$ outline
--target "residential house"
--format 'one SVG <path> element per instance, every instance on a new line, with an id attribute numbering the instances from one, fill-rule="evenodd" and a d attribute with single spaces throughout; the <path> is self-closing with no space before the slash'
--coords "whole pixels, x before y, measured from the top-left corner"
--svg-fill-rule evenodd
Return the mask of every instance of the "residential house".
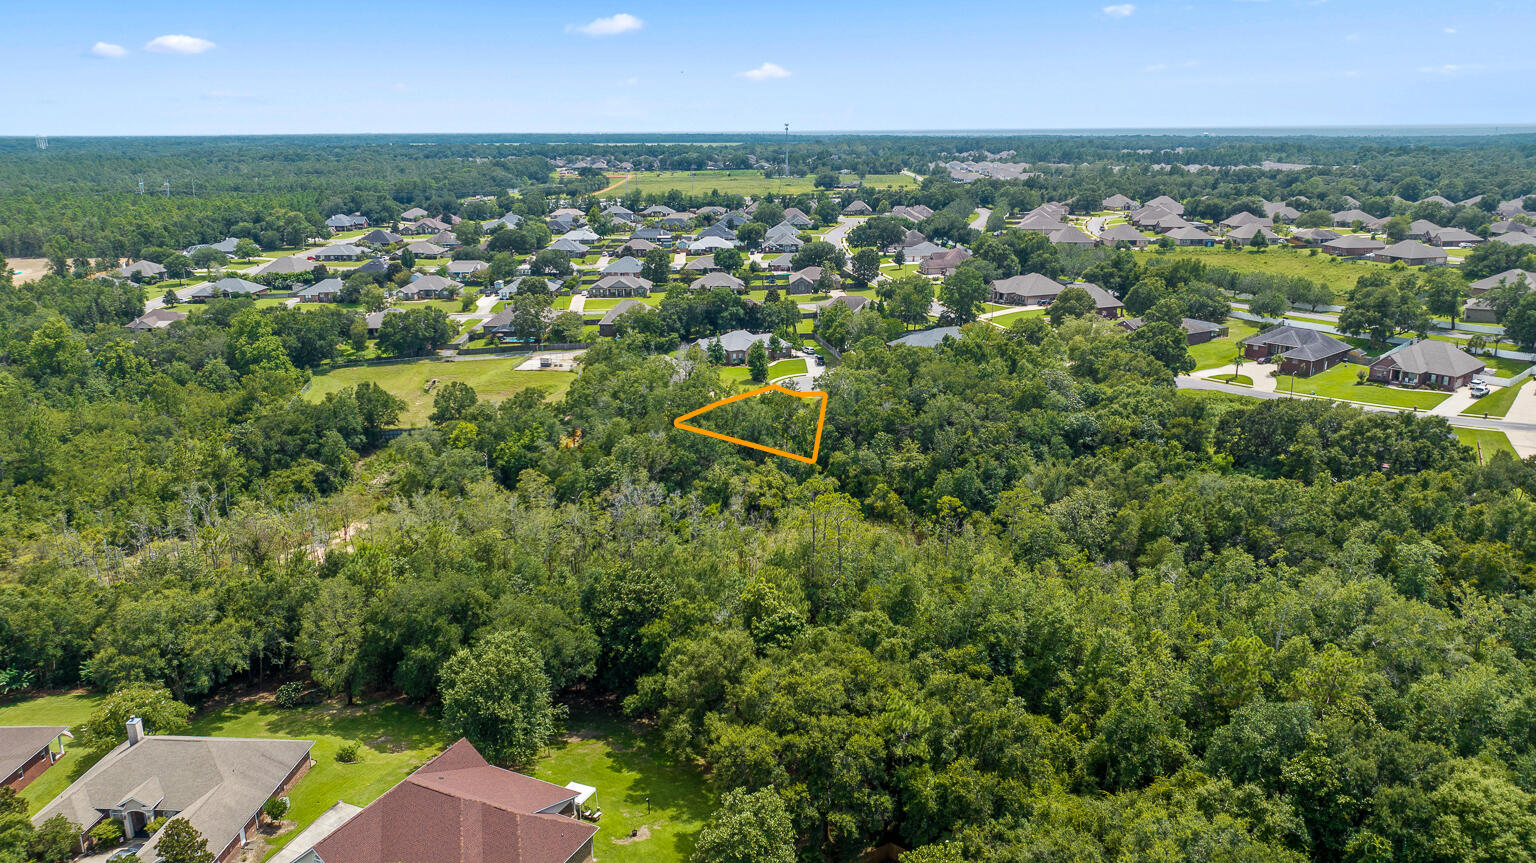
<path id="1" fill-rule="evenodd" d="M 165 277 L 166 273 L 165 267 L 158 263 L 146 260 L 139 260 L 119 268 L 118 273 L 123 278 L 131 279 L 137 282 L 150 282 L 157 281 Z"/>
<path id="2" fill-rule="evenodd" d="M 1281 202 L 1264 202 L 1263 207 L 1266 216 L 1277 222 L 1290 222 L 1300 217 L 1301 213 L 1295 208 Z"/>
<path id="3" fill-rule="evenodd" d="M 873 303 L 868 297 L 856 295 L 844 294 L 821 302 L 816 305 L 818 314 L 830 306 L 836 304 L 845 306 L 851 311 L 856 312 L 863 309 Z"/>
<path id="4" fill-rule="evenodd" d="M 1265 217 L 1260 217 L 1248 211 L 1241 211 L 1221 221 L 1220 226 L 1230 229 L 1252 225 L 1260 225 L 1264 227 L 1272 227 L 1273 223 L 1272 219 Z"/>
<path id="5" fill-rule="evenodd" d="M 716 251 L 728 248 L 735 248 L 736 242 L 713 236 L 706 236 L 694 241 L 688 245 L 687 250 L 689 254 L 711 254 Z"/>
<path id="6" fill-rule="evenodd" d="M 1025 216 L 1016 227 L 1022 230 L 1042 233 L 1049 235 L 1068 226 L 1061 219 L 1053 214 L 1041 212 L 1035 212 Z"/>
<path id="7" fill-rule="evenodd" d="M 793 254 L 786 253 L 770 257 L 765 257 L 763 261 L 765 267 L 771 273 L 789 273 L 793 268 L 792 266 Z"/>
<path id="8" fill-rule="evenodd" d="M 250 272 L 254 275 L 293 275 L 310 272 L 320 266 L 319 262 L 309 259 L 301 253 L 277 258 Z"/>
<path id="9" fill-rule="evenodd" d="M 136 716 L 128 721 L 128 739 L 105 755 L 31 819 L 36 826 L 59 814 L 84 831 L 109 818 L 120 822 L 127 837 L 142 837 L 148 824 L 162 817 L 186 820 L 205 840 L 216 863 L 227 863 L 237 857 L 245 843 L 254 839 L 258 818 L 267 799 L 284 795 L 310 767 L 311 740 L 145 735 L 142 723 Z M 154 833 L 137 852 L 141 860 L 156 860 L 161 832 Z"/>
<path id="10" fill-rule="evenodd" d="M 434 243 L 426 241 L 416 241 L 406 244 L 405 249 L 417 257 L 426 257 L 431 258 L 440 257 L 446 254 L 447 250 L 440 246 Z"/>
<path id="11" fill-rule="evenodd" d="M 328 278 L 311 285 L 307 286 L 294 292 L 294 296 L 298 298 L 300 302 L 338 302 L 344 282 L 338 278 Z"/>
<path id="12" fill-rule="evenodd" d="M 1370 366 L 1369 376 L 1372 381 L 1404 386 L 1429 388 L 1452 391 L 1469 384 L 1474 376 L 1483 372 L 1485 368 L 1484 362 L 1447 342 L 1426 339 L 1400 345 L 1373 361 Z"/>
<path id="13" fill-rule="evenodd" d="M 184 250 L 184 254 L 189 257 L 199 250 L 205 248 L 210 248 L 222 253 L 228 258 L 232 258 L 235 253 L 235 249 L 240 239 L 233 237 L 228 237 L 216 243 L 193 245 Z"/>
<path id="14" fill-rule="evenodd" d="M 364 318 L 369 338 L 377 338 L 386 315 L 403 313 L 407 310 L 397 307 L 390 307 L 379 311 L 366 314 Z"/>
<path id="15" fill-rule="evenodd" d="M 1150 206 L 1145 206 L 1131 212 L 1128 217 L 1131 223 L 1137 227 L 1145 229 L 1154 228 L 1158 222 L 1167 217 L 1180 215 L 1160 207 Z"/>
<path id="16" fill-rule="evenodd" d="M 902 250 L 903 259 L 905 263 L 916 263 L 924 261 L 930 256 L 943 253 L 948 249 L 931 242 L 925 241 Z"/>
<path id="17" fill-rule="evenodd" d="M 357 214 L 337 214 L 325 219 L 326 226 L 334 233 L 365 228 L 369 226 L 368 219 Z"/>
<path id="18" fill-rule="evenodd" d="M 1341 235 L 1333 230 L 1325 228 L 1306 228 L 1293 230 L 1288 239 L 1293 245 L 1304 246 L 1319 246 L 1332 240 L 1338 239 Z"/>
<path id="19" fill-rule="evenodd" d="M 648 296 L 652 287 L 652 282 L 639 276 L 625 275 L 608 275 L 600 279 L 587 289 L 586 293 L 588 297 L 623 297 Z"/>
<path id="20" fill-rule="evenodd" d="M 1529 233 L 1533 230 L 1532 226 L 1527 225 L 1517 221 L 1506 219 L 1493 221 L 1489 227 L 1490 235 L 1512 232 L 1519 233 Z"/>
<path id="21" fill-rule="evenodd" d="M 813 293 L 819 290 L 818 286 L 822 281 L 824 274 L 830 279 L 830 286 L 834 288 L 840 284 L 840 280 L 836 274 L 825 272 L 821 266 L 810 266 L 790 274 L 787 283 L 787 292 L 791 294 L 808 293 Z"/>
<path id="22" fill-rule="evenodd" d="M 1519 246 L 1536 246 L 1536 236 L 1529 233 L 1512 231 L 1506 233 L 1490 237 L 1490 241 Z"/>
<path id="23" fill-rule="evenodd" d="M 1076 246 L 1082 248 L 1090 248 L 1096 245 L 1095 239 L 1074 225 L 1068 225 L 1048 234 L 1051 244 Z"/>
<path id="24" fill-rule="evenodd" d="M 460 740 L 299 854 L 294 863 L 578 863 L 592 859 L 596 825 L 582 819 L 584 806 L 597 790 L 574 782 L 564 787 L 490 765 L 467 740 Z"/>
<path id="25" fill-rule="evenodd" d="M 706 274 L 692 282 L 688 287 L 698 290 L 708 290 L 718 287 L 724 287 L 736 292 L 745 292 L 747 288 L 746 284 L 736 277 L 720 270 L 716 270 Z"/>
<path id="26" fill-rule="evenodd" d="M 1448 208 L 1455 206 L 1453 202 L 1443 196 L 1437 194 L 1424 198 L 1417 202 L 1421 204 L 1428 203 L 1437 203 Z"/>
<path id="27" fill-rule="evenodd" d="M 693 225 L 693 215 L 688 213 L 675 213 L 659 219 L 658 224 L 664 228 L 676 231 L 686 231 Z M 717 223 L 729 230 L 731 226 L 721 221 Z"/>
<path id="28" fill-rule="evenodd" d="M 772 335 L 768 333 L 754 333 L 744 330 L 735 330 L 717 336 L 698 339 L 695 344 L 700 350 L 708 354 L 711 344 L 718 341 L 724 350 L 727 365 L 743 365 L 746 361 L 748 352 L 754 343 L 762 342 L 767 350 L 770 360 L 787 356 L 791 349 L 787 344 L 782 344 L 777 352 L 771 348 Z"/>
<path id="29" fill-rule="evenodd" d="M 643 258 L 650 251 L 659 247 L 656 244 L 647 240 L 632 237 L 618 250 L 621 255 Z"/>
<path id="30" fill-rule="evenodd" d="M 1518 269 L 1511 269 L 1470 283 L 1467 287 L 1467 293 L 1471 296 L 1478 296 L 1504 284 L 1514 284 L 1523 278 L 1529 288 L 1536 288 L 1536 272 Z"/>
<path id="31" fill-rule="evenodd" d="M 73 736 L 66 726 L 0 726 L 0 787 L 7 787 L 19 792 L 66 755 L 62 738 Z M 53 751 L 56 743 L 58 751 Z"/>
<path id="32" fill-rule="evenodd" d="M 972 252 L 962 247 L 951 249 L 946 249 L 937 253 L 931 254 L 923 258 L 918 268 L 920 274 L 932 276 L 947 276 L 953 274 L 959 265 L 966 260 L 972 257 Z"/>
<path id="33" fill-rule="evenodd" d="M 1246 359 L 1260 362 L 1271 361 L 1277 362 L 1281 373 L 1305 377 L 1327 370 L 1345 359 L 1352 349 L 1348 344 L 1316 330 L 1290 325 L 1279 325 L 1247 338 L 1242 343 L 1243 354 Z"/>
<path id="34" fill-rule="evenodd" d="M 1473 323 L 1493 324 L 1498 323 L 1497 315 L 1489 292 L 1502 285 L 1523 286 L 1525 292 L 1536 288 L 1536 272 L 1513 269 L 1475 281 L 1468 285 L 1467 291 L 1470 297 L 1465 304 L 1462 317 L 1466 322 Z"/>
<path id="35" fill-rule="evenodd" d="M 705 255 L 687 261 L 682 268 L 684 272 L 699 273 L 706 273 L 716 271 L 720 269 L 715 263 L 713 255 Z"/>
<path id="36" fill-rule="evenodd" d="M 672 234 L 663 229 L 655 227 L 642 227 L 635 230 L 631 235 L 631 240 L 644 240 L 663 247 L 671 247 L 673 240 Z"/>
<path id="37" fill-rule="evenodd" d="M 453 231 L 440 231 L 430 238 L 431 242 L 449 251 L 459 248 L 463 245 Z"/>
<path id="38" fill-rule="evenodd" d="M 868 204 L 861 200 L 855 200 L 843 208 L 842 214 L 848 216 L 868 216 L 873 214 L 873 210 Z"/>
<path id="39" fill-rule="evenodd" d="M 1098 238 L 1099 243 L 1106 246 L 1114 247 L 1121 243 L 1125 243 L 1133 248 L 1142 249 L 1153 240 L 1128 224 L 1121 223 L 1102 231 Z"/>
<path id="40" fill-rule="evenodd" d="M 598 325 L 598 332 L 601 337 L 610 338 L 616 334 L 616 327 L 620 317 L 633 309 L 643 309 L 647 306 L 636 299 L 622 299 L 603 314 Z"/>
<path id="41" fill-rule="evenodd" d="M 602 214 L 613 220 L 628 223 L 634 223 L 640 221 L 640 217 L 632 211 L 619 204 L 612 204 L 602 210 Z"/>
<path id="42" fill-rule="evenodd" d="M 654 204 L 642 210 L 641 215 L 647 218 L 661 218 L 673 215 L 678 211 L 663 204 Z"/>
<path id="43" fill-rule="evenodd" d="M 405 232 L 414 235 L 430 234 L 432 235 L 451 230 L 451 225 L 441 220 L 429 217 L 418 221 L 409 227 Z"/>
<path id="44" fill-rule="evenodd" d="M 551 243 L 548 248 L 554 251 L 562 252 L 573 258 L 583 257 L 590 252 L 589 247 L 573 239 L 563 237 Z"/>
<path id="45" fill-rule="evenodd" d="M 460 282 L 466 282 L 482 278 L 488 273 L 489 265 L 486 261 L 466 259 L 467 260 L 455 260 L 448 263 L 447 268 L 450 278 Z"/>
<path id="46" fill-rule="evenodd" d="M 357 239 L 360 242 L 378 245 L 390 245 L 404 241 L 403 237 L 393 232 L 382 229 L 375 229 Z"/>
<path id="47" fill-rule="evenodd" d="M 1226 240 L 1242 245 L 1247 245 L 1253 241 L 1253 237 L 1261 234 L 1270 245 L 1281 243 L 1281 238 L 1269 228 L 1257 223 L 1251 223 L 1229 230 L 1226 235 Z"/>
<path id="48" fill-rule="evenodd" d="M 738 236 L 734 230 L 722 222 L 717 222 L 699 231 L 696 239 L 713 238 L 722 239 L 734 243 L 738 240 Z"/>
<path id="49" fill-rule="evenodd" d="M 1205 343 L 1216 339 L 1226 337 L 1229 331 L 1227 325 L 1189 318 L 1182 318 L 1180 328 L 1186 335 L 1187 345 L 1192 346 Z M 1135 331 L 1146 324 L 1143 318 L 1137 317 L 1120 320 L 1119 325 L 1129 331 Z"/>
<path id="50" fill-rule="evenodd" d="M 588 228 L 576 228 L 565 233 L 561 238 L 570 239 L 585 244 L 590 245 L 596 243 L 602 239 L 600 235 Z"/>
<path id="51" fill-rule="evenodd" d="M 803 246 L 803 242 L 793 227 L 781 224 L 769 230 L 763 238 L 762 245 L 766 251 L 779 252 L 795 252 Z"/>
<path id="52" fill-rule="evenodd" d="M 434 274 L 426 274 L 415 277 L 396 292 L 401 300 L 414 301 L 451 298 L 457 294 L 459 287 L 457 283 L 445 277 Z"/>
<path id="53" fill-rule="evenodd" d="M 1110 292 L 1093 283 L 1080 282 L 1070 285 L 1086 291 L 1095 303 L 1095 312 L 1098 316 L 1113 320 L 1119 318 L 1124 309 L 1124 304 Z"/>
<path id="54" fill-rule="evenodd" d="M 400 221 L 413 221 L 428 217 L 428 212 L 419 207 L 413 207 L 400 214 Z"/>
<path id="55" fill-rule="evenodd" d="M 922 222 L 933 215 L 933 210 L 923 205 L 910 206 L 898 205 L 891 209 L 890 215 L 907 219 L 913 222 Z"/>
<path id="56" fill-rule="evenodd" d="M 140 332 L 155 329 L 163 329 L 169 327 L 173 322 L 186 319 L 189 314 L 170 308 L 161 307 L 146 312 L 124 326 L 131 331 Z M 2 770 L 4 764 L 0 764 Z"/>
<path id="57" fill-rule="evenodd" d="M 317 261 L 353 261 L 360 260 L 365 254 L 365 250 L 357 246 L 348 244 L 338 244 L 317 249 L 307 255 Z"/>
<path id="58" fill-rule="evenodd" d="M 1415 240 L 1405 240 L 1380 250 L 1374 254 L 1374 259 L 1389 262 L 1401 261 L 1409 265 L 1446 264 L 1448 257 L 1444 250 Z"/>
<path id="59" fill-rule="evenodd" d="M 1165 235 L 1178 246 L 1215 246 L 1216 238 L 1197 227 L 1191 225 L 1168 231 Z"/>
<path id="60" fill-rule="evenodd" d="M 1031 273 L 994 281 L 991 285 L 990 302 L 1009 305 L 1049 305 L 1061 291 L 1063 286 L 1054 280 L 1037 273 Z"/>
<path id="61" fill-rule="evenodd" d="M 1434 233 L 1442 228 L 1430 220 L 1420 219 L 1411 222 L 1405 238 L 1425 241 L 1429 240 Z"/>
<path id="62" fill-rule="evenodd" d="M 1386 221 L 1356 208 L 1332 213 L 1332 222 L 1334 227 L 1351 227 L 1357 223 L 1369 230 L 1379 230 Z"/>
<path id="63" fill-rule="evenodd" d="M 1428 242 L 1441 247 L 1464 247 L 1476 245 L 1485 241 L 1482 237 L 1460 228 L 1454 227 L 1437 228 L 1428 236 Z"/>
<path id="64" fill-rule="evenodd" d="M 1369 236 L 1353 234 L 1339 236 L 1335 239 L 1322 242 L 1321 249 L 1327 254 L 1345 257 L 1357 257 L 1376 253 L 1386 248 L 1386 244 Z"/>
<path id="65" fill-rule="evenodd" d="M 237 277 L 226 277 L 213 283 L 207 283 L 198 286 L 188 293 L 186 298 L 192 302 L 204 302 L 210 299 L 235 296 L 257 296 L 268 291 L 268 286 Z"/>
<path id="66" fill-rule="evenodd" d="M 903 345 L 916 347 L 935 348 L 947 338 L 959 340 L 963 336 L 960 327 L 950 326 L 948 327 L 937 327 L 908 333 L 889 342 L 888 345 Z"/>
<path id="67" fill-rule="evenodd" d="M 1157 207 L 1176 215 L 1182 215 L 1185 210 L 1184 205 L 1172 198 L 1166 195 L 1161 195 L 1145 203 L 1144 207 Z"/>
<path id="68" fill-rule="evenodd" d="M 383 257 L 374 257 L 369 259 L 359 266 L 351 271 L 352 273 L 379 274 L 384 274 L 388 272 L 389 268 L 389 262 L 387 258 Z"/>
<path id="69" fill-rule="evenodd" d="M 794 207 L 789 207 L 784 210 L 783 221 L 798 229 L 808 228 L 814 226 L 814 221 L 798 208 Z"/>
<path id="70" fill-rule="evenodd" d="M 1160 233 L 1167 233 L 1177 230 L 1194 227 L 1204 232 L 1204 225 L 1198 226 L 1178 215 L 1168 214 L 1159 219 L 1152 225 L 1153 229 Z"/>
<path id="71" fill-rule="evenodd" d="M 632 275 L 637 276 L 643 271 L 643 263 L 635 257 L 627 256 L 613 260 L 601 270 L 603 275 Z"/>
<path id="72" fill-rule="evenodd" d="M 1101 202 L 1101 209 L 1106 210 L 1129 210 L 1136 209 L 1138 205 L 1134 200 L 1122 194 L 1117 193 L 1105 198 Z"/>

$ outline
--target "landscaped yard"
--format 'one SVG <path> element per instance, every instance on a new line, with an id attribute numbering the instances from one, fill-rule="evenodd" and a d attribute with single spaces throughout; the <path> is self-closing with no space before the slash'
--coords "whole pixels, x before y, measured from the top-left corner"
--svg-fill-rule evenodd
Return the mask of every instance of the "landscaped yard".
<path id="1" fill-rule="evenodd" d="M 1209 266 L 1222 267 L 1242 272 L 1261 272 L 1303 277 L 1326 284 L 1334 290 L 1336 297 L 1341 297 L 1354 286 L 1358 277 L 1374 268 L 1382 268 L 1390 265 L 1384 263 L 1361 261 L 1343 261 L 1320 252 L 1315 256 L 1309 255 L 1307 251 L 1275 246 L 1262 254 L 1243 249 L 1181 247 L 1164 253 L 1154 250 L 1145 252 L 1144 264 L 1164 259 L 1192 258 L 1200 260 Z"/>
<path id="2" fill-rule="evenodd" d="M 706 194 L 714 189 L 722 193 L 748 196 L 783 193 L 796 194 L 814 192 L 813 177 L 768 178 L 759 170 L 706 170 L 693 172 L 685 171 L 641 172 L 633 174 L 626 185 L 629 192 L 662 193 L 674 189 L 696 194 Z M 864 183 L 872 187 L 889 188 L 912 188 L 918 183 L 909 176 L 898 174 L 872 174 L 865 177 Z M 619 173 L 608 175 L 615 180 L 622 180 L 625 174 Z"/>
<path id="3" fill-rule="evenodd" d="M 1485 463 L 1498 451 L 1503 450 L 1518 459 L 1518 455 L 1514 449 L 1506 433 L 1490 429 L 1478 429 L 1459 427 L 1453 427 L 1453 431 L 1462 443 L 1474 449 L 1479 454 L 1479 463 Z"/>
<path id="4" fill-rule="evenodd" d="M 414 362 L 343 368 L 315 376 L 303 392 L 306 399 L 316 402 L 325 395 L 365 381 L 375 383 L 407 403 L 399 422 L 403 426 L 417 426 L 425 423 L 433 408 L 434 393 L 423 391 L 428 381 L 438 379 L 438 387 L 450 381 L 461 381 L 473 387 L 483 401 L 501 401 L 523 388 L 534 387 L 544 390 L 547 398 L 556 399 L 565 392 L 574 376 L 572 372 L 534 370 L 521 372 L 517 368 L 524 358 L 503 358 L 454 361 L 423 360 Z"/>
<path id="5" fill-rule="evenodd" d="M 1230 318 L 1226 321 L 1229 331 L 1228 337 L 1214 340 L 1190 347 L 1188 351 L 1196 363 L 1195 370 L 1201 370 L 1220 367 L 1232 363 L 1239 352 L 1238 342 L 1258 332 L 1259 328 L 1255 324 L 1234 318 Z"/>
<path id="6" fill-rule="evenodd" d="M 1520 388 L 1529 383 L 1530 379 L 1526 378 L 1514 386 L 1496 388 L 1488 395 L 1473 402 L 1466 410 L 1462 411 L 1462 415 L 1477 416 L 1502 417 L 1506 416 L 1516 397 Z"/>
<path id="7" fill-rule="evenodd" d="M 1039 307 L 1019 310 L 989 318 L 986 320 L 1005 328 L 1009 326 L 1014 322 L 1026 318 L 1044 316 L 1047 312 L 1046 307 Z"/>
<path id="8" fill-rule="evenodd" d="M 0 725 L 59 725 L 73 727 L 86 721 L 101 698 L 96 695 L 75 693 L 35 698 L 0 706 Z M 48 770 L 21 792 L 21 797 L 28 802 L 30 812 L 34 813 L 60 793 L 96 760 L 75 749 L 66 738 L 65 745 L 66 757 Z"/>
<path id="9" fill-rule="evenodd" d="M 806 373 L 806 361 L 801 358 L 780 360 L 769 365 L 768 376 L 769 381 L 786 376 Z M 722 379 L 741 385 L 756 385 L 751 381 L 748 366 L 724 366 L 720 370 Z"/>
<path id="10" fill-rule="evenodd" d="M 1448 393 L 1426 390 L 1413 390 L 1390 387 L 1377 384 L 1358 384 L 1357 373 L 1366 367 L 1347 363 L 1342 363 L 1326 371 L 1309 377 L 1276 376 L 1276 392 L 1315 395 L 1335 399 L 1360 402 L 1391 407 L 1429 410 L 1449 397 Z"/>
<path id="11" fill-rule="evenodd" d="M 1211 380 L 1227 383 L 1232 385 L 1249 387 L 1253 386 L 1253 381 L 1250 376 L 1241 374 L 1225 374 L 1213 376 Z"/>
<path id="12" fill-rule="evenodd" d="M 657 295 L 623 298 L 607 297 L 589 298 L 584 301 L 583 311 L 606 311 L 626 299 L 631 299 L 649 306 L 658 306 L 663 296 L 657 293 Z"/>
<path id="13" fill-rule="evenodd" d="M 1532 365 L 1531 361 L 1525 360 L 1520 360 L 1504 356 L 1496 357 L 1484 354 L 1477 356 L 1479 360 L 1485 363 L 1487 375 L 1506 378 L 1514 376 Z"/>

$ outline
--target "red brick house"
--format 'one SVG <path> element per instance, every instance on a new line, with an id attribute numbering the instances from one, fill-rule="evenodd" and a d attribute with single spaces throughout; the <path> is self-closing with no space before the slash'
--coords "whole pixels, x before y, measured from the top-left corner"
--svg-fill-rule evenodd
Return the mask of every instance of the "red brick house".
<path id="1" fill-rule="evenodd" d="M 72 736 L 65 726 L 6 726 L 0 728 L 0 785 L 20 791 L 65 755 L 62 738 Z M 58 752 L 53 751 L 54 742 L 58 742 Z"/>
<path id="2" fill-rule="evenodd" d="M 1319 331 L 1290 325 L 1280 325 L 1250 337 L 1243 342 L 1243 354 L 1246 360 L 1277 363 L 1280 373 L 1301 376 L 1309 376 L 1326 370 L 1344 360 L 1352 349 L 1350 345 Z"/>
<path id="3" fill-rule="evenodd" d="M 1469 384 L 1474 376 L 1484 371 L 1485 363 L 1449 343 L 1433 340 L 1423 340 L 1399 346 L 1371 363 L 1369 377 L 1375 382 L 1405 386 L 1453 391 Z"/>

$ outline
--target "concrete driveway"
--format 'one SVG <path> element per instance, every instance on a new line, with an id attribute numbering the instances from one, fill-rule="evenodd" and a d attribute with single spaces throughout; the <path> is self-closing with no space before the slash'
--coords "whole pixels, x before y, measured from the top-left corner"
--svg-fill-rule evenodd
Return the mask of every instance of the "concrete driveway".
<path id="1" fill-rule="evenodd" d="M 291 863 L 321 840 L 333 832 L 354 815 L 361 811 L 361 807 L 343 802 L 337 802 L 285 845 L 279 852 L 269 859 L 266 863 Z"/>

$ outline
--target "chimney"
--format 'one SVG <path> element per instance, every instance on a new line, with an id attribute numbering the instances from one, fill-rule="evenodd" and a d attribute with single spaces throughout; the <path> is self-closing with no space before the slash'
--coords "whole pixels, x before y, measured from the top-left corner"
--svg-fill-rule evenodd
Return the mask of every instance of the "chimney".
<path id="1" fill-rule="evenodd" d="M 134 716 L 129 719 L 126 724 L 128 746 L 131 747 L 141 742 L 144 737 L 143 721 L 140 717 Z"/>

